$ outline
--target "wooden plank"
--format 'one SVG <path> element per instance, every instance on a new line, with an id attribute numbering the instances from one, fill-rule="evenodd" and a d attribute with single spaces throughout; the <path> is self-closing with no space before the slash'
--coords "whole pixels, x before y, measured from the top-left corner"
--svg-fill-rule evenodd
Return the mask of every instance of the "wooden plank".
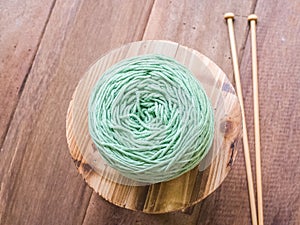
<path id="1" fill-rule="evenodd" d="M 233 11 L 236 15 L 235 27 L 239 30 L 239 35 L 237 35 L 237 44 L 240 57 L 242 54 L 247 32 L 247 17 L 253 9 L 255 1 L 234 1 L 230 2 L 218 1 L 211 5 L 211 1 L 195 1 L 186 2 L 178 1 L 155 1 L 143 39 L 147 40 L 154 39 L 164 39 L 171 40 L 195 49 L 203 53 L 217 63 L 225 72 L 232 81 L 233 76 L 231 63 L 229 43 L 227 32 L 227 28 L 223 18 L 224 12 Z M 219 222 L 222 215 L 225 221 L 236 221 L 236 224 L 246 224 L 250 223 L 250 215 L 245 171 L 244 161 L 240 145 L 239 149 L 238 160 L 234 163 L 233 168 L 228 177 L 217 191 L 209 196 L 202 204 L 198 204 L 191 212 L 189 216 L 180 212 L 158 215 L 149 215 L 138 212 L 132 212 L 110 205 L 102 207 L 100 197 L 93 195 L 84 221 L 84 224 L 96 224 L 103 223 L 118 224 L 120 220 L 124 224 L 197 224 L 215 224 L 210 222 L 217 211 Z M 221 211 L 219 206 L 215 210 L 214 206 L 219 201 L 223 202 Z M 236 216 L 235 212 L 239 212 L 240 218 Z M 228 224 L 222 221 L 218 224 Z"/>
<path id="2" fill-rule="evenodd" d="M 287 6 L 282 1 L 258 1 L 255 12 L 258 16 L 257 33 L 258 65 L 260 112 L 263 193 L 264 205 L 264 224 L 299 224 L 300 218 L 300 200 L 299 196 L 300 172 L 299 160 L 300 156 L 299 149 L 300 144 L 299 121 L 299 90 L 300 84 L 299 79 L 300 66 L 296 56 L 300 50 L 299 34 L 300 26 L 299 19 L 300 4 L 295 2 Z M 219 190 L 202 202 L 198 224 L 251 224 L 249 213 L 248 201 L 244 162 L 241 153 L 237 158 L 233 169 Z M 255 167 L 253 116 L 252 78 L 251 67 L 251 58 L 250 39 L 248 39 L 241 64 L 241 77 L 245 102 L 245 107 L 251 153 L 253 172 Z M 240 35 L 237 28 L 236 35 Z"/>
<path id="3" fill-rule="evenodd" d="M 300 224 L 300 163 L 299 165 L 300 154 L 299 148 L 300 144 L 300 116 L 299 112 L 300 104 L 299 100 L 300 96 L 300 82 L 299 78 L 300 68 L 299 60 L 300 50 L 300 5 L 298 1 L 290 2 L 287 6 L 284 2 L 278 1 L 263 1 L 259 0 L 257 4 L 255 12 L 258 17 L 257 32 L 258 68 L 261 140 L 262 178 L 263 189 L 264 217 L 265 224 Z M 245 48 L 245 55 L 242 62 L 241 73 L 244 74 L 243 85 L 245 88 L 246 112 L 248 112 L 249 129 L 249 133 L 254 134 L 253 125 L 253 118 L 249 117 L 253 111 L 253 106 L 252 85 L 247 85 L 252 83 L 251 64 L 250 37 Z M 250 142 L 254 150 L 254 136 L 252 134 Z"/>
<path id="4" fill-rule="evenodd" d="M 197 50 L 211 59 L 227 74 L 231 81 L 233 80 L 230 49 L 227 36 L 228 36 L 225 24 L 224 15 L 227 12 L 233 12 L 236 16 L 235 29 L 239 31 L 239 35 L 236 35 L 237 49 L 241 57 L 244 46 L 246 35 L 248 31 L 247 26 L 247 21 L 245 19 L 254 7 L 254 0 L 242 1 L 231 1 L 229 2 L 217 1 L 213 4 L 209 1 L 174 1 L 156 1 L 149 20 L 144 36 L 144 40 L 159 39 L 163 39 L 170 40 Z"/>
<path id="5" fill-rule="evenodd" d="M 96 1 L 87 1 L 83 2 L 68 0 L 66 1 L 57 1 L 54 8 L 42 41 L 34 62 L 23 92 L 1 151 L 0 164 L 1 189 L 0 194 L 1 224 L 81 224 L 92 192 L 77 172 L 68 152 L 65 135 L 65 121 L 67 109 L 73 91 L 78 81 L 91 62 L 110 49 L 118 46 L 123 43 L 141 39 L 153 2 L 146 1 L 130 2 L 104 1 L 100 3 Z"/>
<path id="6" fill-rule="evenodd" d="M 196 224 L 199 210 L 200 206 L 199 204 L 194 207 L 193 213 L 189 214 L 185 214 L 181 212 L 174 212 L 162 214 L 146 214 L 142 212 L 133 211 L 116 206 L 108 202 L 103 201 L 101 197 L 97 195 L 93 195 L 91 199 L 89 207 L 83 224 L 90 225 L 97 224 L 103 224 L 112 225 L 117 224 L 152 225 L 172 224 L 173 225 L 192 224 Z"/>
<path id="7" fill-rule="evenodd" d="M 31 68 L 32 62 L 38 47 L 53 6 L 54 1 L 45 1 L 47 0 L 39 1 L 26 0 L 24 1 L 0 1 L 0 47 L 1 51 L 0 58 L 0 100 L 1 104 L 0 111 L 0 147 L 1 147 L 8 128 L 9 124 L 22 90 L 22 84 Z"/>

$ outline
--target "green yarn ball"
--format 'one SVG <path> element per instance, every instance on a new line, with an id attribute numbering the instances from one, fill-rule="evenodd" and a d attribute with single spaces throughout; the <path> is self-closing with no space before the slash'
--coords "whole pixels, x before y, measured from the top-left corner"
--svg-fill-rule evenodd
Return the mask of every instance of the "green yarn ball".
<path id="1" fill-rule="evenodd" d="M 89 113 L 88 118 L 90 135 L 99 152 L 108 165 L 118 171 L 124 176 L 139 182 L 154 183 L 170 180 L 179 176 L 197 166 L 207 153 L 212 145 L 214 130 L 214 119 L 211 104 L 200 83 L 188 69 L 173 59 L 160 55 L 142 55 L 137 57 L 123 60 L 109 68 L 97 82 L 92 91 L 89 101 Z"/>

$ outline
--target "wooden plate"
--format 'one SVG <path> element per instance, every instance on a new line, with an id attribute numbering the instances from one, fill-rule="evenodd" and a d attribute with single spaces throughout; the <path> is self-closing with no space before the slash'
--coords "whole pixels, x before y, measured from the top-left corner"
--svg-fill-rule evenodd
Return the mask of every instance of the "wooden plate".
<path id="1" fill-rule="evenodd" d="M 205 56 L 196 51 L 170 41 L 141 41 L 128 44 L 112 51 L 101 58 L 91 66 L 78 85 L 74 93 L 68 109 L 66 125 L 67 129 L 67 138 L 70 152 L 78 171 L 89 185 L 103 198 L 118 206 L 134 210 L 139 210 L 148 213 L 163 213 L 183 209 L 192 205 L 202 200 L 215 190 L 222 182 L 229 172 L 236 155 L 236 143 L 241 137 L 242 126 L 240 106 L 233 87 L 224 73 L 218 66 Z M 199 166 L 177 178 L 171 181 L 148 185 L 135 182 L 123 176 L 105 164 L 100 155 L 93 145 L 88 130 L 88 102 L 91 90 L 98 79 L 109 67 L 123 59 L 139 55 L 152 53 L 165 55 L 173 58 L 191 70 L 195 77 L 199 79 L 212 103 L 215 116 L 215 133 L 213 145 L 205 159 L 201 161 Z"/>

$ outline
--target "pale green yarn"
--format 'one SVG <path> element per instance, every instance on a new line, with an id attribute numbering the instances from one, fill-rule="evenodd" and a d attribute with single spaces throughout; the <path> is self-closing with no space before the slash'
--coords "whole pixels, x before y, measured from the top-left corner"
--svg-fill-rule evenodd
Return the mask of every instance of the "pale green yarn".
<path id="1" fill-rule="evenodd" d="M 211 146 L 214 132 L 214 124 L 213 111 L 209 100 L 199 82 L 188 69 L 176 61 L 168 57 L 160 55 L 144 55 L 124 60 L 114 65 L 105 72 L 97 82 L 92 91 L 89 102 L 89 131 L 92 139 L 104 160 L 113 168 L 120 172 L 124 176 L 140 182 L 155 183 L 169 180 L 177 177 L 197 166 L 207 153 Z"/>

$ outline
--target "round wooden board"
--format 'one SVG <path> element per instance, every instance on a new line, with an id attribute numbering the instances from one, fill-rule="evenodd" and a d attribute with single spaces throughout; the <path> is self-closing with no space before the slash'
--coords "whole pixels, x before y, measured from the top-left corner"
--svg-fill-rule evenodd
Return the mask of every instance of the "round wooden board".
<path id="1" fill-rule="evenodd" d="M 170 41 L 141 41 L 128 44 L 112 51 L 104 56 L 91 66 L 88 71 L 78 85 L 74 93 L 68 109 L 66 125 L 67 131 L 67 139 L 71 155 L 79 172 L 88 184 L 103 198 L 116 205 L 129 209 L 142 211 L 148 213 L 164 213 L 186 208 L 202 200 L 215 190 L 222 182 L 230 170 L 236 155 L 236 145 L 241 136 L 242 127 L 240 106 L 233 87 L 224 73 L 218 66 L 205 56 L 198 52 Z M 92 88 L 104 71 L 114 64 L 123 59 L 139 55 L 152 53 L 165 55 L 173 58 L 189 68 L 197 79 L 199 79 L 211 101 L 215 111 L 215 138 L 211 153 L 199 166 L 177 178 L 171 181 L 148 185 L 129 184 L 123 177 L 104 163 L 94 147 L 88 131 L 88 100 Z"/>

